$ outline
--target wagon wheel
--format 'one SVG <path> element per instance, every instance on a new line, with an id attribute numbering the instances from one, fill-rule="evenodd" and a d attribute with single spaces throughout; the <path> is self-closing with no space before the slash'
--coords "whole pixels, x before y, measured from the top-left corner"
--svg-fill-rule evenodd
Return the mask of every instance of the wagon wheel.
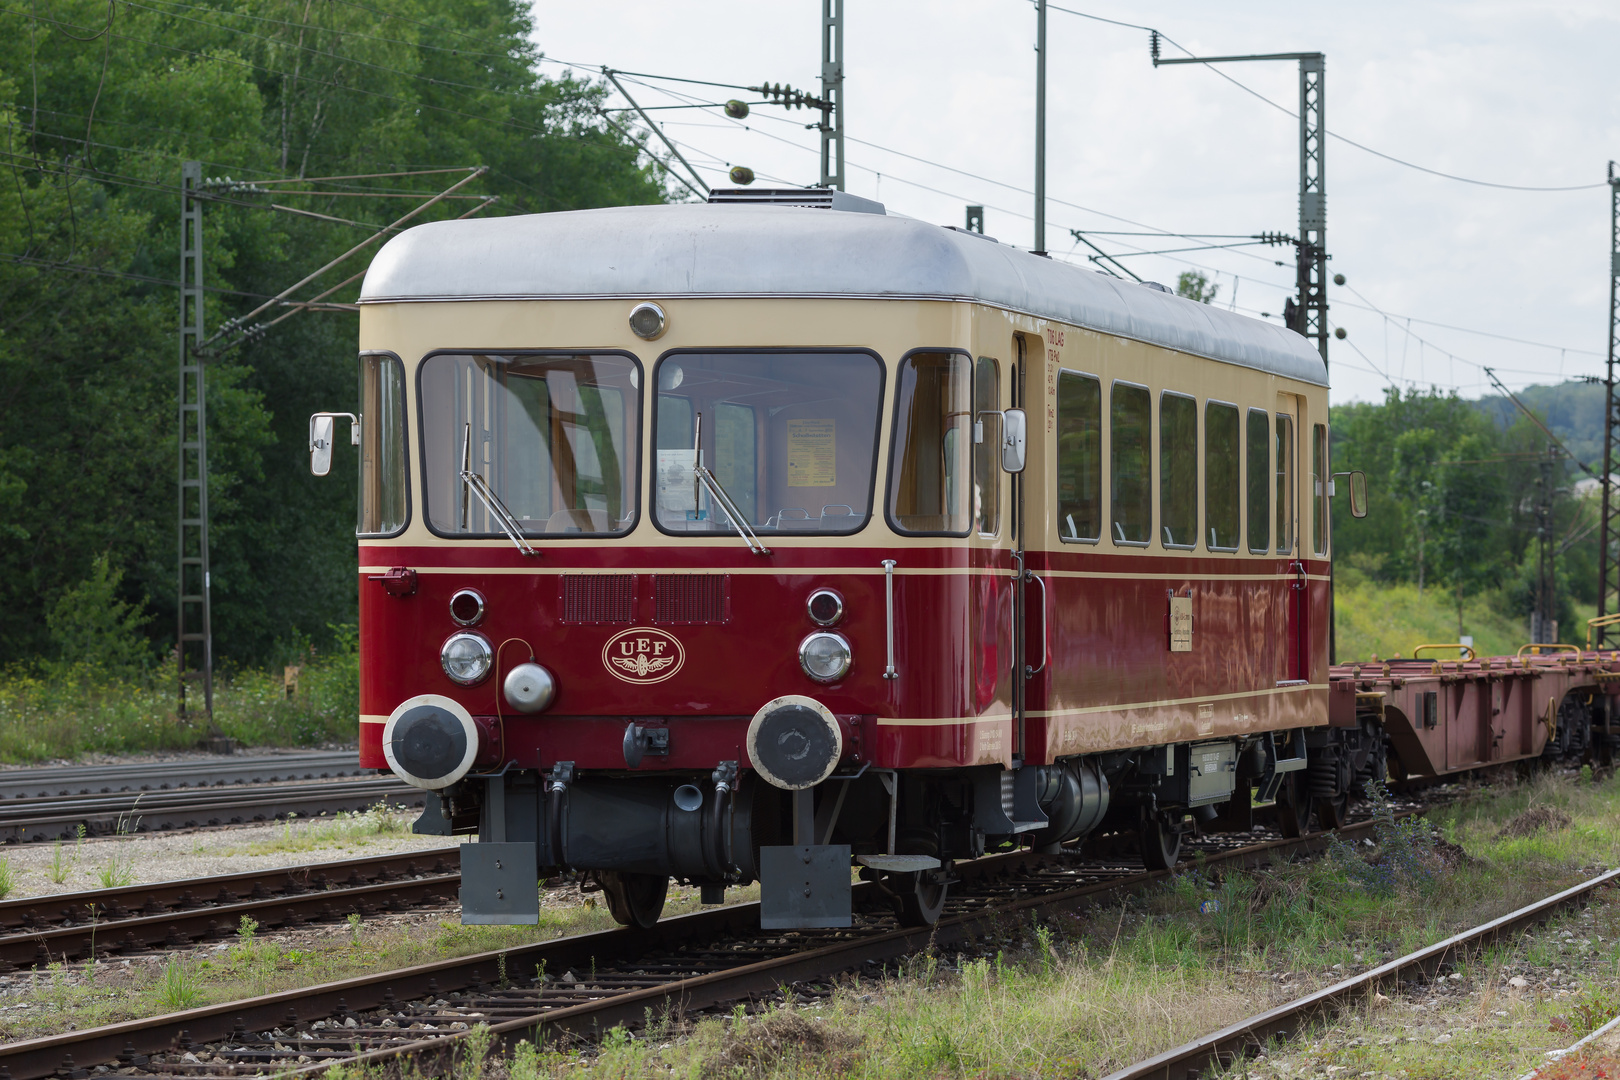
<path id="1" fill-rule="evenodd" d="M 1278 791 L 1274 808 L 1277 827 L 1284 837 L 1292 839 L 1303 835 L 1309 828 L 1311 806 L 1303 791 L 1303 786 L 1300 782 L 1301 772 L 1287 775 Z"/>
<path id="2" fill-rule="evenodd" d="M 1332 797 L 1320 797 L 1314 800 L 1314 808 L 1318 822 L 1324 831 L 1341 829 L 1348 821 L 1348 806 L 1350 797 L 1348 791 Z"/>
<path id="3" fill-rule="evenodd" d="M 1161 814 L 1155 814 L 1145 819 L 1139 831 L 1139 842 L 1144 865 L 1149 870 L 1171 869 L 1177 865 L 1181 844 L 1181 832 L 1177 827 L 1178 823 Z"/>
<path id="4" fill-rule="evenodd" d="M 613 918 L 620 924 L 646 929 L 653 927 L 658 921 L 666 900 L 668 878 L 660 875 L 610 871 L 599 871 L 596 875 Z"/>
<path id="5" fill-rule="evenodd" d="M 941 875 L 924 871 L 890 874 L 889 887 L 898 901 L 898 920 L 902 926 L 930 926 L 937 922 L 942 912 L 948 890 L 948 883 L 940 879 Z"/>

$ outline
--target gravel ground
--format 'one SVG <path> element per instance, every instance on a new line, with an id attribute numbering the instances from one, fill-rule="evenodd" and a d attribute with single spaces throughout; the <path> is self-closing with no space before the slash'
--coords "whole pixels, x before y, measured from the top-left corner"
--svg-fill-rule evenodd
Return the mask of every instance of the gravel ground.
<path id="1" fill-rule="evenodd" d="M 376 818 L 316 818 L 288 823 L 271 823 L 45 844 L 13 845 L 0 851 L 0 858 L 10 862 L 15 884 L 7 899 L 103 888 L 102 874 L 126 875 L 124 883 L 137 884 L 291 866 L 447 846 L 463 838 L 412 835 L 408 830 L 412 815 L 397 815 L 390 820 L 398 831 L 375 832 Z M 62 870 L 62 882 L 51 880 L 58 860 Z"/>

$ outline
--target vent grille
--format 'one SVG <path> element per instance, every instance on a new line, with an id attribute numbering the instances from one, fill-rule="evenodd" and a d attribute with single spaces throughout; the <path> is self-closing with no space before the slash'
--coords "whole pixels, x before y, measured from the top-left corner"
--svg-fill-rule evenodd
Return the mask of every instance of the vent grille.
<path id="1" fill-rule="evenodd" d="M 616 623 L 633 623 L 635 619 L 635 574 L 569 574 L 561 577 L 562 620 L 566 623 L 589 624 Z"/>
<path id="2" fill-rule="evenodd" d="M 730 189 L 712 189 L 707 201 L 712 204 L 778 205 L 869 213 L 885 215 L 885 208 L 882 203 L 830 188 L 734 188 Z"/>
<path id="3" fill-rule="evenodd" d="M 684 574 L 680 575 L 656 575 L 654 582 L 654 623 L 661 624 L 723 623 L 726 619 L 726 606 L 729 575 L 717 574 Z"/>

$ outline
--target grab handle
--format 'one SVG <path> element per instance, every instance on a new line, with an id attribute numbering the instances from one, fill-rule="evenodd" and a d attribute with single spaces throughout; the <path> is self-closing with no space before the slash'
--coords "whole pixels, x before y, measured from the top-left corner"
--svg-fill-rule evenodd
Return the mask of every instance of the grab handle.
<path id="1" fill-rule="evenodd" d="M 883 674 L 884 679 L 891 680 L 898 678 L 895 662 L 894 632 L 895 628 L 893 592 L 893 570 L 897 564 L 896 560 L 883 560 L 885 579 L 886 627 L 887 646 L 886 659 L 886 668 Z"/>
<path id="2" fill-rule="evenodd" d="M 1030 570 L 1026 570 L 1023 577 L 1027 581 L 1032 581 L 1041 587 L 1042 605 L 1041 635 L 1042 655 L 1041 664 L 1035 667 L 1025 666 L 1025 679 L 1032 678 L 1046 667 L 1048 659 L 1049 600 L 1046 586 L 1042 578 Z"/>

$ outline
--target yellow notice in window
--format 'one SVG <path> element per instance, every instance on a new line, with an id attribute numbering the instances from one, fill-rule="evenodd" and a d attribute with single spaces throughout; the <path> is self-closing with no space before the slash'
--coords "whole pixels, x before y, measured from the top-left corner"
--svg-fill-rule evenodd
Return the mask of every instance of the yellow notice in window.
<path id="1" fill-rule="evenodd" d="M 832 419 L 787 420 L 787 485 L 791 487 L 830 487 L 836 485 L 836 421 Z"/>

